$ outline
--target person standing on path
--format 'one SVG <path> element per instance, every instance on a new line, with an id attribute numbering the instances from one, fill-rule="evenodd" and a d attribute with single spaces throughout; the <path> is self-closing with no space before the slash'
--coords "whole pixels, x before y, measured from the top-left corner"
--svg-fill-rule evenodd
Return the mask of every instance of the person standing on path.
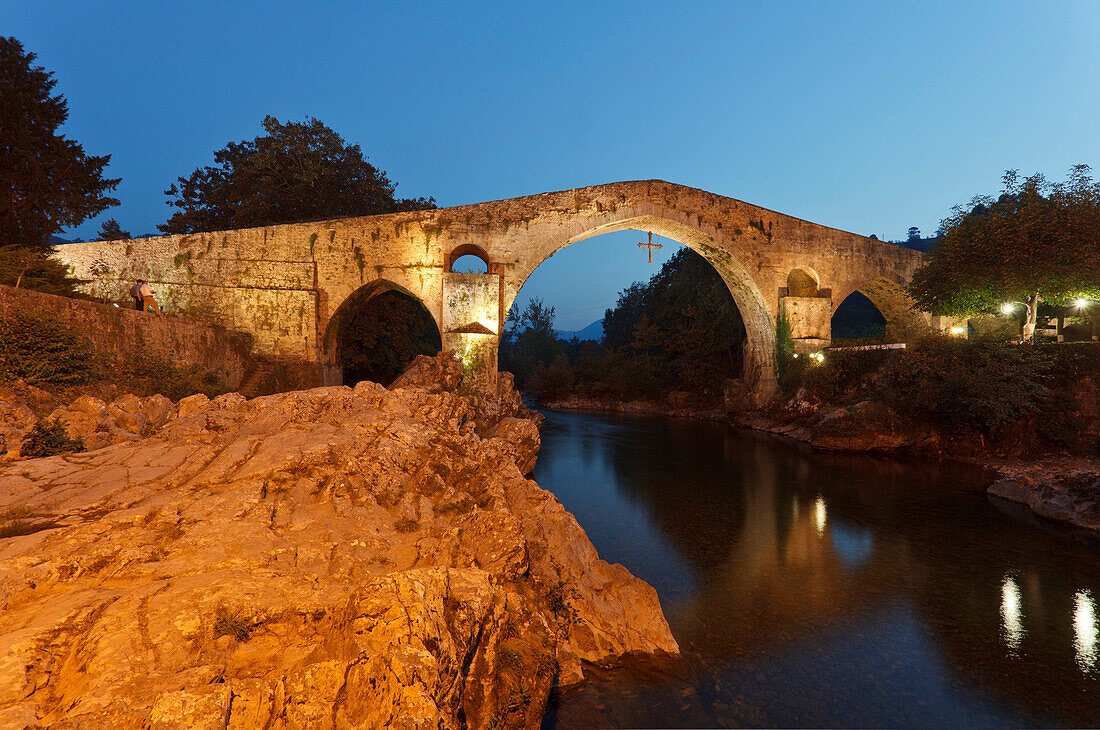
<path id="1" fill-rule="evenodd" d="M 140 281 L 140 292 L 142 296 L 142 305 L 143 311 L 147 311 L 150 305 L 151 305 L 155 314 L 161 314 L 161 311 L 154 297 L 154 292 L 149 284 L 144 281 Z"/>
<path id="2" fill-rule="evenodd" d="M 142 299 L 141 288 L 145 281 L 138 279 L 132 287 L 130 291 L 130 295 L 134 299 L 135 309 L 139 311 L 144 311 L 144 308 Z"/>

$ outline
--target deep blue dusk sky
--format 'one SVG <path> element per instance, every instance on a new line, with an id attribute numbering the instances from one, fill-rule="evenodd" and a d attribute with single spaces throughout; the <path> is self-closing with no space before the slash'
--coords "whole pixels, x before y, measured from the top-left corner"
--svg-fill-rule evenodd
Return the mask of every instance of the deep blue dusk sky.
<path id="1" fill-rule="evenodd" d="M 116 193 L 123 205 L 66 234 L 91 239 L 106 216 L 136 234 L 151 232 L 169 215 L 163 192 L 177 177 L 211 162 L 212 152 L 230 141 L 255 137 L 265 113 L 289 121 L 315 116 L 361 148 L 409 196 L 433 195 L 443 207 L 627 179 L 659 178 L 709 190 L 838 228 L 898 240 L 912 224 L 930 233 L 953 204 L 997 189 L 1003 169 L 1011 167 L 1060 179 L 1074 162 L 1100 166 L 1100 2 L 622 2 L 482 3 L 120 2 L 6 1 L 0 5 L 0 34 L 17 37 L 55 77 L 71 108 L 65 132 L 92 154 L 112 154 L 110 175 L 124 178 Z M 560 329 L 577 329 L 600 317 L 619 289 L 654 272 L 630 233 L 573 246 L 543 266 L 524 290 L 558 306 Z"/>

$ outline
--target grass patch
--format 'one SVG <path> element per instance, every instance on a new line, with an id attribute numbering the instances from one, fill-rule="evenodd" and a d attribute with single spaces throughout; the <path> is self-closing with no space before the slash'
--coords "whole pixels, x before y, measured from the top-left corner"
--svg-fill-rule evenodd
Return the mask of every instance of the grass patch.
<path id="1" fill-rule="evenodd" d="M 0 514 L 0 539 L 31 534 L 39 529 L 32 521 L 33 511 L 24 506 L 16 506 Z"/>
<path id="2" fill-rule="evenodd" d="M 256 625 L 243 615 L 241 609 L 230 610 L 224 606 L 219 606 L 216 612 L 214 626 L 214 639 L 224 635 L 230 636 L 239 642 L 244 643 L 250 639 Z"/>
<path id="3" fill-rule="evenodd" d="M 394 528 L 398 533 L 407 534 L 414 532 L 420 529 L 420 525 L 417 520 L 409 518 L 403 518 L 394 522 Z"/>

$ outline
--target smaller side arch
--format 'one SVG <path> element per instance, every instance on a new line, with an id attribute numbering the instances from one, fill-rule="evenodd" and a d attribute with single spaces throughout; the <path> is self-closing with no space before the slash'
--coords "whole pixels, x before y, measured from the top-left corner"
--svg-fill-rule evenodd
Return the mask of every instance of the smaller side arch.
<path id="1" fill-rule="evenodd" d="M 888 342 L 906 342 L 918 339 L 931 331 L 931 317 L 920 310 L 902 285 L 885 277 L 879 277 L 845 289 L 842 298 L 834 299 L 834 315 L 837 307 L 852 293 L 857 291 L 865 296 L 871 301 L 886 320 L 886 328 L 885 337 Z"/>
<path id="2" fill-rule="evenodd" d="M 434 337 L 436 352 L 441 346 L 441 334 L 438 322 L 421 299 L 404 287 L 384 279 L 376 279 L 358 288 L 342 301 L 326 325 L 323 340 L 322 360 L 324 364 L 336 368 L 343 381 L 343 359 L 341 349 L 344 345 L 343 339 L 347 328 L 355 325 L 355 317 L 363 312 L 377 298 L 387 294 L 397 294 L 413 303 L 412 309 L 418 311 L 425 327 L 408 330 L 424 333 L 429 333 Z"/>
<path id="3" fill-rule="evenodd" d="M 444 264 L 444 271 L 447 273 L 454 273 L 453 268 L 455 262 L 460 258 L 464 256 L 471 255 L 481 260 L 486 265 L 486 273 L 492 273 L 489 254 L 482 248 L 474 244 L 467 243 L 456 246 L 447 254 Z"/>
<path id="4" fill-rule="evenodd" d="M 815 270 L 806 266 L 800 266 L 791 270 L 787 277 L 787 287 L 786 296 L 793 297 L 817 297 L 820 289 L 820 278 Z"/>

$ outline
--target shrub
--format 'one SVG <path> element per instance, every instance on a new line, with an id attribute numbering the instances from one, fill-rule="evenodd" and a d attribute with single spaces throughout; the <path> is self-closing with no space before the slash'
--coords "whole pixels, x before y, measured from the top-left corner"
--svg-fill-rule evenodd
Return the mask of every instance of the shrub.
<path id="1" fill-rule="evenodd" d="M 805 364 L 801 379 L 808 396 L 820 402 L 834 402 L 858 392 L 860 399 L 864 399 L 873 389 L 875 376 L 888 362 L 897 357 L 897 351 L 885 350 L 870 350 L 866 351 L 829 351 L 823 364 L 809 363 Z M 798 362 L 802 362 L 804 358 L 799 358 Z"/>
<path id="2" fill-rule="evenodd" d="M 987 435 L 995 435 L 1007 424 L 1039 412 L 1045 399 L 1049 398 L 1053 359 L 1044 347 L 1021 346 L 988 340 L 958 341 L 947 338 L 930 338 L 908 351 L 894 363 L 887 374 L 885 395 L 888 404 L 899 412 L 934 415 L 943 418 L 961 420 Z"/>
<path id="3" fill-rule="evenodd" d="M 69 452 L 79 452 L 84 450 L 83 444 L 78 440 L 70 438 L 67 434 L 63 423 L 56 416 L 53 420 L 40 419 L 24 439 L 20 453 L 24 458 L 39 458 Z"/>
<path id="4" fill-rule="evenodd" d="M 89 341 L 74 330 L 52 319 L 26 312 L 16 312 L 0 321 L 0 377 L 11 379 L 21 378 L 33 385 L 78 385 L 90 381 L 97 373 L 97 359 Z"/>
<path id="5" fill-rule="evenodd" d="M 216 612 L 214 627 L 214 639 L 226 634 L 232 637 L 237 641 L 243 643 L 249 640 L 256 626 L 243 615 L 239 609 L 231 612 L 224 606 L 220 606 Z"/>
<path id="6" fill-rule="evenodd" d="M 227 391 L 219 378 L 214 374 L 197 365 L 177 366 L 165 357 L 138 350 L 114 365 L 114 370 L 120 380 L 148 394 L 159 393 L 174 401 L 196 393 L 203 393 L 210 397 L 215 397 Z"/>
<path id="7" fill-rule="evenodd" d="M 573 382 L 573 370 L 565 354 L 558 354 L 549 366 L 540 365 L 535 368 L 527 384 L 526 392 L 540 402 L 556 400 L 566 397 L 571 394 Z"/>
<path id="8" fill-rule="evenodd" d="M 784 374 L 787 368 L 794 360 L 794 343 L 790 326 L 785 314 L 781 313 L 777 320 L 776 327 L 776 338 L 775 342 L 777 363 L 780 376 Z"/>

